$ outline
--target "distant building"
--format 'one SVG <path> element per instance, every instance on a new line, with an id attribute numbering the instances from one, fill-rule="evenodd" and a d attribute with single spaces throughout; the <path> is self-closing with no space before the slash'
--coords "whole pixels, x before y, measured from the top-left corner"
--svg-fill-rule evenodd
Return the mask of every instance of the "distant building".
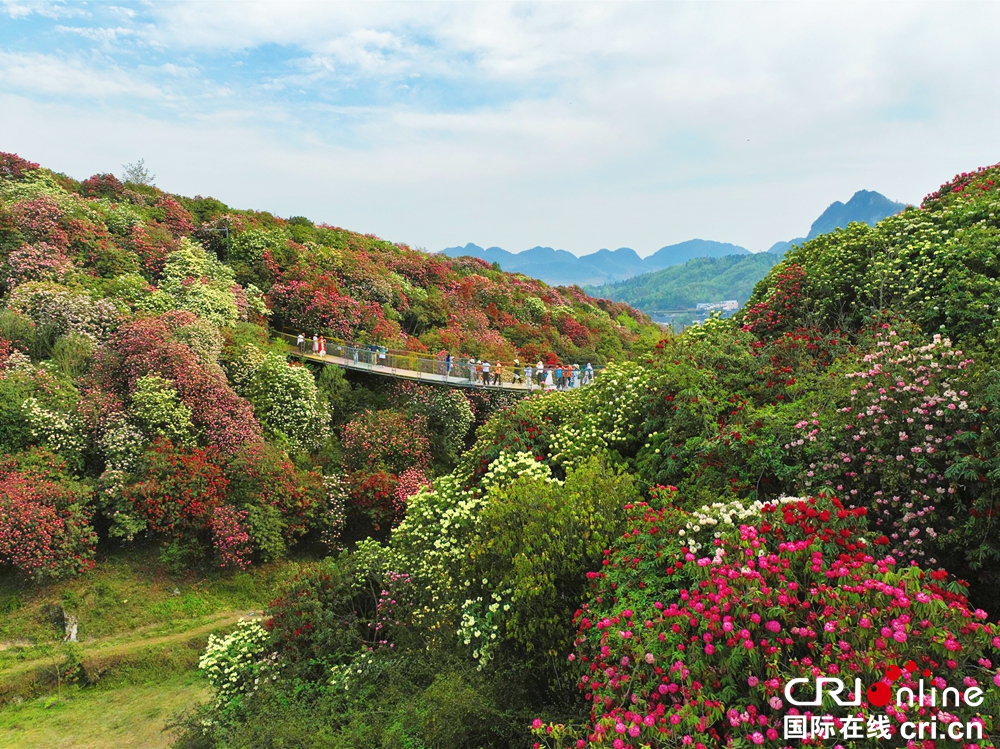
<path id="1" fill-rule="evenodd" d="M 707 303 L 699 303 L 695 306 L 698 311 L 711 311 L 734 312 L 738 310 L 739 304 L 737 300 L 727 300 L 725 301 Z"/>

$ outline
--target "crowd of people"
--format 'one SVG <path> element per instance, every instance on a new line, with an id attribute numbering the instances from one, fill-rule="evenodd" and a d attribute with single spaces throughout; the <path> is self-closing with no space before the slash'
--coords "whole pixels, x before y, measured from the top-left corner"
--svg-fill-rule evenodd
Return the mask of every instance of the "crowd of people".
<path id="1" fill-rule="evenodd" d="M 594 368 L 589 362 L 584 365 L 558 363 L 546 366 L 540 359 L 536 364 L 528 363 L 524 365 L 516 358 L 508 369 L 501 361 L 492 362 L 471 357 L 453 357 L 449 352 L 440 363 L 440 373 L 449 378 L 466 379 L 470 385 L 500 387 L 507 383 L 527 386 L 529 390 L 568 390 L 588 384 L 594 377 Z M 388 349 L 373 344 L 369 346 L 337 343 L 333 355 L 352 359 L 354 364 L 386 365 Z M 311 351 L 314 356 L 327 357 L 327 341 L 322 335 L 314 335 L 311 340 Z M 299 354 L 307 354 L 310 342 L 303 333 L 299 333 L 296 340 Z M 509 368 L 510 374 L 509 381 L 504 377 Z"/>
<path id="2" fill-rule="evenodd" d="M 594 369 L 590 362 L 583 366 L 577 364 L 558 364 L 546 366 L 540 359 L 534 366 L 530 362 L 524 365 L 516 358 L 510 368 L 510 383 L 525 385 L 532 391 L 535 387 L 546 390 L 566 390 L 588 384 L 594 378 Z M 455 358 L 448 354 L 445 360 L 445 374 L 450 377 L 454 376 L 463 377 L 467 374 L 470 384 L 484 386 L 500 386 L 504 383 L 503 374 L 506 370 L 504 364 L 499 361 L 492 363 L 486 360 Z"/>

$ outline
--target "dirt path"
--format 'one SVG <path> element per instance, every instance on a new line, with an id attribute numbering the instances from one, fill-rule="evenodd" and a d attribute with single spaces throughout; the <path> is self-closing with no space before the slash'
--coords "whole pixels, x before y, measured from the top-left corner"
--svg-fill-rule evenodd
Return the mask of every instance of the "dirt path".
<path id="1" fill-rule="evenodd" d="M 131 652 L 172 643 L 185 641 L 206 635 L 234 624 L 243 618 L 248 618 L 246 610 L 236 611 L 223 611 L 211 616 L 190 620 L 192 624 L 200 622 L 190 628 L 168 634 L 144 638 L 140 636 L 143 630 L 139 629 L 124 635 L 120 634 L 79 643 L 81 661 L 95 661 L 126 656 Z M 35 669 L 49 668 L 63 660 L 64 656 L 54 655 L 25 660 L 9 668 L 0 670 L 0 682 L 22 675 Z M 123 637 L 131 638 L 122 642 Z"/>

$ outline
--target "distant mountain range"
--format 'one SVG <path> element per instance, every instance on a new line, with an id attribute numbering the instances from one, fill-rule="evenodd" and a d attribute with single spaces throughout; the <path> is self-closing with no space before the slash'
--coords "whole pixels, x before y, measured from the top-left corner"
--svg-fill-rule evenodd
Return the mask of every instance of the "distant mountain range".
<path id="1" fill-rule="evenodd" d="M 551 285 L 599 285 L 629 278 L 641 274 L 680 264 L 695 258 L 750 254 L 747 249 L 733 244 L 697 239 L 693 239 L 677 244 L 665 246 L 646 258 L 641 258 L 633 249 L 624 247 L 614 250 L 605 249 L 580 257 L 564 250 L 538 246 L 519 253 L 513 253 L 498 247 L 483 248 L 472 243 L 459 247 L 446 248 L 440 252 L 450 257 L 470 256 L 497 263 L 504 271 L 520 273 L 543 280 Z"/>
<path id="2" fill-rule="evenodd" d="M 551 285 L 601 286 L 683 264 L 697 258 L 718 258 L 736 255 L 752 255 L 746 248 L 732 244 L 700 239 L 665 246 L 643 259 L 631 248 L 624 247 L 614 250 L 605 249 L 580 257 L 564 250 L 538 246 L 518 253 L 513 253 L 498 247 L 483 248 L 472 243 L 459 247 L 446 248 L 440 252 L 450 257 L 473 256 L 497 264 L 505 271 L 519 273 L 542 280 Z M 872 224 L 905 208 L 905 204 L 892 201 L 877 192 L 860 190 L 846 203 L 834 202 L 813 222 L 808 236 L 777 243 L 766 252 L 781 256 L 791 246 L 856 221 Z M 752 267 L 763 267 L 758 263 Z"/>

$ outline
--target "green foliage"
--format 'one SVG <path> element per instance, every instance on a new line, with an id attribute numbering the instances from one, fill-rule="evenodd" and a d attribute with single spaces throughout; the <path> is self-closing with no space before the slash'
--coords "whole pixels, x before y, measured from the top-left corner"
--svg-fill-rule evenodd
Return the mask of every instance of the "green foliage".
<path id="1" fill-rule="evenodd" d="M 192 412 L 179 400 L 177 391 L 170 382 L 156 375 L 146 375 L 138 379 L 132 393 L 129 414 L 132 421 L 138 428 L 146 440 L 151 442 L 161 437 L 181 446 L 194 446 L 195 442 L 194 428 L 191 420 Z"/>
<path id="2" fill-rule="evenodd" d="M 471 580 L 463 610 L 462 634 L 480 663 L 488 663 L 499 649 L 502 662 L 523 652 L 531 656 L 536 678 L 543 682 L 562 672 L 573 635 L 565 626 L 582 602 L 587 587 L 585 573 L 599 566 L 605 548 L 623 532 L 626 517 L 621 507 L 640 499 L 629 474 L 611 469 L 593 457 L 569 472 L 564 484 L 524 475 L 508 484 L 491 487 L 477 521 L 475 537 L 468 546 L 469 568 L 466 573 Z"/>

